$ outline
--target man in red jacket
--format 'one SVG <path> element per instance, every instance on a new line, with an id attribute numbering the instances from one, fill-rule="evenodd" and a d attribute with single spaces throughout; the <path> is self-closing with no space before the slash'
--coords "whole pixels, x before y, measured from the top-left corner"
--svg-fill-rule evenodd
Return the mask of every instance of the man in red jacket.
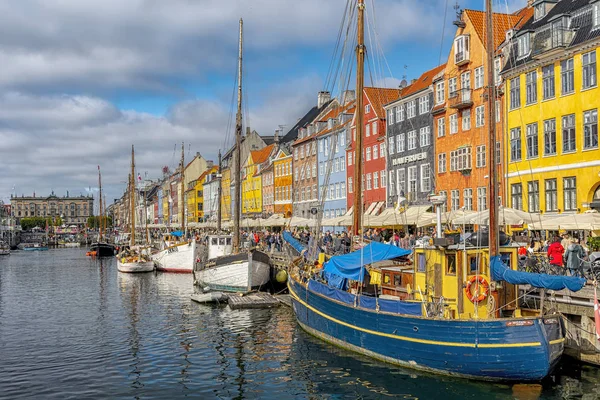
<path id="1" fill-rule="evenodd" d="M 552 265 L 563 267 L 563 255 L 565 250 L 561 243 L 560 237 L 556 236 L 553 241 L 548 248 L 547 253 L 549 259 L 549 263 Z"/>

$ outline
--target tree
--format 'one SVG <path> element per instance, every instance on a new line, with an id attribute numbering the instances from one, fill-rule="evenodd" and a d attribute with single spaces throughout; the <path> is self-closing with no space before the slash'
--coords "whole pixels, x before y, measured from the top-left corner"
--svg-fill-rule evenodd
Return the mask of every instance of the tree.
<path id="1" fill-rule="evenodd" d="M 95 229 L 99 228 L 101 219 L 103 223 L 103 227 L 108 228 L 106 227 L 112 226 L 112 218 L 110 217 L 105 216 L 101 218 L 102 217 L 96 216 L 90 216 L 92 217 L 88 217 L 87 222 L 88 228 Z"/>

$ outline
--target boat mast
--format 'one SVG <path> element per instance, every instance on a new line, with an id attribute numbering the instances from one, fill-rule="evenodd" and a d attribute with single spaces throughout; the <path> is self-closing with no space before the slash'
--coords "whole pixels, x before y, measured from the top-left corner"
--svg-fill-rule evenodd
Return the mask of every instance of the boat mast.
<path id="1" fill-rule="evenodd" d="M 99 221 L 98 219 L 99 233 L 98 242 L 101 242 L 103 237 L 102 226 L 103 205 L 102 204 L 102 194 L 101 175 L 100 166 L 98 165 L 99 186 Z"/>
<path id="2" fill-rule="evenodd" d="M 131 164 L 130 185 L 131 188 L 130 193 L 130 203 L 131 223 L 130 246 L 135 246 L 135 219 L 136 215 L 135 210 L 135 174 L 134 151 L 134 147 L 132 144 L 131 160 Z"/>
<path id="3" fill-rule="evenodd" d="M 145 187 L 144 190 L 144 219 L 146 238 L 146 244 L 149 244 L 150 242 L 149 230 L 148 226 L 147 209 L 147 192 Z"/>
<path id="4" fill-rule="evenodd" d="M 236 125 L 236 143 L 234 153 L 233 173 L 234 181 L 234 210 L 233 233 L 233 239 L 232 243 L 234 253 L 238 252 L 240 247 L 240 235 L 241 193 L 241 147 L 242 125 L 242 64 L 243 42 L 243 21 L 240 17 L 239 26 L 239 43 L 238 66 L 238 79 L 237 102 Z"/>
<path id="5" fill-rule="evenodd" d="M 218 159 L 218 174 L 217 203 L 217 232 L 221 232 L 221 223 L 222 213 L 221 202 L 222 190 L 221 186 L 222 172 L 222 158 L 221 151 L 219 148 Z"/>
<path id="6" fill-rule="evenodd" d="M 492 0 L 486 0 L 486 36 L 487 58 L 487 78 L 488 84 L 487 89 L 488 109 L 487 116 L 489 127 L 488 152 L 489 156 L 489 198 L 489 254 L 490 258 L 497 255 L 499 245 L 498 240 L 498 183 L 497 170 L 496 147 L 495 94 L 494 59 L 493 21 Z"/>
<path id="7" fill-rule="evenodd" d="M 354 187 L 353 218 L 352 233 L 355 235 L 360 235 L 359 231 L 361 227 L 362 211 L 362 150 L 363 124 L 364 114 L 363 99 L 364 77 L 364 59 L 365 55 L 364 34 L 364 0 L 358 0 L 358 20 L 356 56 L 357 60 L 356 89 L 356 116 L 355 120 L 356 132 L 355 155 Z"/>
<path id="8" fill-rule="evenodd" d="M 181 194 L 180 198 L 181 218 L 181 230 L 185 236 L 185 203 L 184 205 L 185 197 L 185 175 L 184 152 L 184 144 L 182 141 L 181 167 Z"/>

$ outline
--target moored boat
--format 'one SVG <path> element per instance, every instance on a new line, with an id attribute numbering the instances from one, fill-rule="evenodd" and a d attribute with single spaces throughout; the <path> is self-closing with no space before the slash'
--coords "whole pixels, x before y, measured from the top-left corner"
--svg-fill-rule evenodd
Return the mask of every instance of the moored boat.
<path id="1" fill-rule="evenodd" d="M 7 242 L 1 241 L 0 241 L 0 255 L 10 255 L 10 247 Z"/>
<path id="2" fill-rule="evenodd" d="M 42 243 L 25 243 L 21 248 L 22 250 L 27 251 L 46 251 L 48 250 L 48 246 Z"/>

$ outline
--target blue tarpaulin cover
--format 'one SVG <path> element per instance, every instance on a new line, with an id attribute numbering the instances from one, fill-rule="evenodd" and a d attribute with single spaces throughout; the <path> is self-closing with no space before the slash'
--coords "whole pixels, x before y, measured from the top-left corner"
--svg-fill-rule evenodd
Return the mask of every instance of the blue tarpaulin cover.
<path id="1" fill-rule="evenodd" d="M 324 271 L 335 274 L 341 277 L 363 282 L 366 270 L 363 266 L 377 262 L 391 259 L 403 256 L 409 255 L 412 251 L 378 242 L 371 242 L 370 244 L 359 250 L 343 255 L 333 257 L 324 264 Z"/>
<path id="2" fill-rule="evenodd" d="M 330 287 L 338 289 L 345 291 L 347 288 L 347 279 L 339 276 L 335 274 L 324 271 L 323 274 L 324 277 Z"/>
<path id="3" fill-rule="evenodd" d="M 508 268 L 501 259 L 500 256 L 493 256 L 491 260 L 492 279 L 498 281 L 505 281 L 512 284 L 529 284 L 534 287 L 555 290 L 560 290 L 567 288 L 572 291 L 580 291 L 587 281 L 583 278 L 570 276 L 557 276 L 545 274 L 540 274 L 517 271 Z"/>
<path id="4" fill-rule="evenodd" d="M 173 236 L 180 237 L 183 235 L 183 232 L 179 230 L 177 231 L 176 231 L 169 233 Z"/>
<path id="5" fill-rule="evenodd" d="M 288 242 L 298 253 L 302 253 L 302 251 L 306 249 L 306 247 L 291 235 L 291 233 L 287 231 L 283 231 L 283 236 L 284 240 Z"/>

